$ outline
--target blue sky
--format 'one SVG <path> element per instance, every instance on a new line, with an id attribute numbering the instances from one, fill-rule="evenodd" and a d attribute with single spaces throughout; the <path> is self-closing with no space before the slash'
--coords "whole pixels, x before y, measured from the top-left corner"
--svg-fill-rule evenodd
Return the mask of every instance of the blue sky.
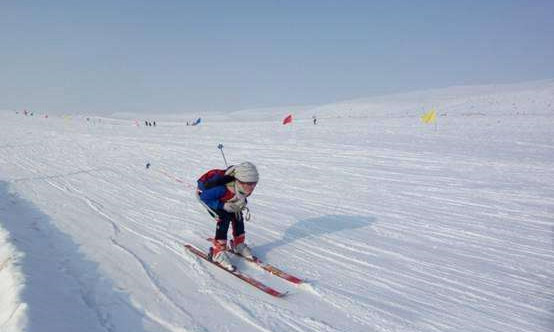
<path id="1" fill-rule="evenodd" d="M 165 113 L 223 111 L 260 107 L 319 104 L 386 93 L 471 84 L 505 83 L 554 78 L 554 1 L 491 0 L 483 1 L 448 0 L 436 1 L 302 1 L 238 0 L 216 1 L 147 1 L 7 0 L 0 2 L 0 109 L 27 109 L 44 112 L 100 113 L 123 112 Z"/>

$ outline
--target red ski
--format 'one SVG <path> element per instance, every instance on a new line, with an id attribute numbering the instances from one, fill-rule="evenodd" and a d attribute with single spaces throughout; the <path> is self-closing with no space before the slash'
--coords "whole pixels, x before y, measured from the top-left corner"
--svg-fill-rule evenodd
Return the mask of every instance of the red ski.
<path id="1" fill-rule="evenodd" d="M 246 260 L 271 273 L 272 274 L 290 282 L 296 284 L 301 284 L 305 281 L 301 279 L 283 271 L 272 265 L 262 261 L 258 258 L 254 256 L 254 259 L 247 258 L 241 255 L 236 253 L 232 250 L 227 251 L 233 254 Z M 207 241 L 213 242 L 213 238 L 208 238 Z"/>
<path id="2" fill-rule="evenodd" d="M 207 253 L 200 250 L 189 244 L 184 244 L 184 247 L 194 254 L 203 259 L 209 262 L 240 279 L 257 288 L 270 295 L 277 297 L 283 297 L 288 293 L 278 291 L 272 288 L 249 276 L 242 273 L 236 269 L 233 271 L 228 270 L 216 262 L 211 261 L 208 257 Z"/>

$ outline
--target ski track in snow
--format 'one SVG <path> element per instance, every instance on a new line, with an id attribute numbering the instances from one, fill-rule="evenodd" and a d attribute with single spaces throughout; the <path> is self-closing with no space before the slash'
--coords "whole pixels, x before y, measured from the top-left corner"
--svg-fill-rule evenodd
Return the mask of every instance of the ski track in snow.
<path id="1" fill-rule="evenodd" d="M 72 245 L 52 246 L 51 254 L 71 257 L 63 264 L 75 301 L 87 304 L 74 310 L 92 311 L 101 331 L 123 331 L 130 327 L 152 331 L 548 331 L 554 322 L 554 234 L 554 195 L 553 116 L 501 116 L 482 123 L 461 117 L 447 118 L 436 133 L 409 118 L 355 119 L 330 119 L 315 126 L 300 123 L 282 127 L 270 122 L 255 122 L 236 125 L 208 121 L 201 127 L 165 126 L 162 121 L 157 128 L 135 128 L 125 123 L 93 126 L 77 120 L 33 119 L 1 112 L 0 179 L 42 215 L 35 223 L 45 244 L 63 237 L 71 240 Z M 215 146 L 223 141 L 229 161 L 251 160 L 260 168 L 261 180 L 250 202 L 253 220 L 246 223 L 248 241 L 260 258 L 307 280 L 308 284 L 297 287 L 237 259 L 238 267 L 267 284 L 291 294 L 282 299 L 273 298 L 185 252 L 183 242 L 207 249 L 205 238 L 213 235 L 214 223 L 192 195 L 196 178 L 209 168 L 222 167 L 221 155 Z M 14 307 L 28 306 L 31 320 L 46 304 L 22 300 Z M 23 263 L 25 274 L 38 273 L 41 266 L 30 260 Z M 14 243 L 16 249 L 36 254 L 38 247 Z M 105 279 L 98 284 L 90 278 L 90 264 L 98 265 L 92 276 Z M 6 204 L 0 217 L 13 216 L 13 208 Z M 9 257 L 0 262 L 0 273 L 13 263 Z M 19 236 L 26 234 L 13 225 L 7 228 Z"/>

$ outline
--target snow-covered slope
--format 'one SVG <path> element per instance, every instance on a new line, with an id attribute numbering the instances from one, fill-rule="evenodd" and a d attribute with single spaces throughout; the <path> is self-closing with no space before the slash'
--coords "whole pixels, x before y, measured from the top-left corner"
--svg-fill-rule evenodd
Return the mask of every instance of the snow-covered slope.
<path id="1" fill-rule="evenodd" d="M 543 114 L 554 111 L 554 105 L 552 105 L 552 92 L 554 88 L 554 80 L 545 80 L 545 81 L 498 85 L 468 86 L 462 86 L 431 90 L 381 96 L 343 102 L 338 104 L 326 105 L 310 110 L 310 112 L 330 116 L 339 116 L 343 115 L 360 117 L 375 116 L 412 116 L 424 110 L 434 107 L 443 112 L 473 114 L 518 114 L 522 112 Z"/>
<path id="2" fill-rule="evenodd" d="M 551 80 L 525 85 L 497 87 L 494 93 L 478 86 L 360 100 L 351 110 L 342 103 L 304 110 L 300 120 L 319 115 L 318 126 L 302 120 L 283 127 L 273 112 L 265 118 L 258 113 L 243 122 L 238 116 L 206 117 L 201 126 L 159 122 L 157 127 L 136 127 L 131 121 L 117 120 L 94 122 L 82 118 L 31 117 L 11 112 L 0 112 L 0 331 L 531 331 L 550 331 L 554 323 L 554 117 L 554 90 Z M 215 224 L 192 195 L 196 178 L 209 168 L 224 167 L 217 143 L 224 143 L 226 156 L 232 162 L 249 160 L 258 165 L 262 178 L 249 204 L 253 217 L 246 225 L 247 239 L 257 256 L 309 281 L 307 285 L 295 286 L 241 261 L 235 261 L 242 270 L 273 287 L 291 293 L 282 299 L 273 298 L 182 250 L 183 242 L 207 249 L 206 237 L 213 235 Z M 434 106 L 439 114 L 437 127 L 422 124 L 417 116 Z"/>

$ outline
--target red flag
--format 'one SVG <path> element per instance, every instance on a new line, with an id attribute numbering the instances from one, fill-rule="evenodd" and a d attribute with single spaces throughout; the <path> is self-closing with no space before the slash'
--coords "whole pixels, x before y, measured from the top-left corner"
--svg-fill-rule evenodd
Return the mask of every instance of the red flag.
<path id="1" fill-rule="evenodd" d="M 284 125 L 290 123 L 292 123 L 292 114 L 289 114 L 289 115 L 285 117 L 282 123 Z"/>

